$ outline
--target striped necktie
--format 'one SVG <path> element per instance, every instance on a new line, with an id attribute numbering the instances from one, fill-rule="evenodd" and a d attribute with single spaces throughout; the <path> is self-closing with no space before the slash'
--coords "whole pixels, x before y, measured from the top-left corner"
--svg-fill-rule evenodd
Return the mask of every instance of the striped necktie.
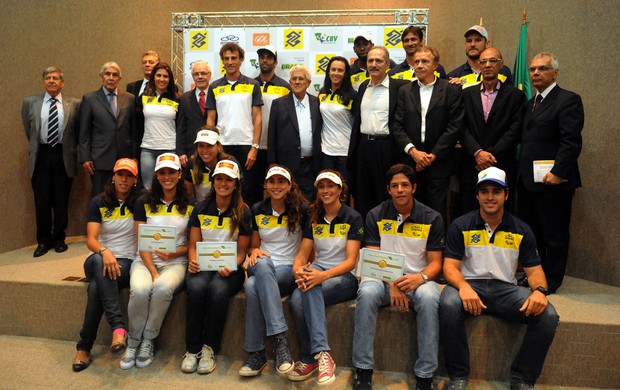
<path id="1" fill-rule="evenodd" d="M 59 133 L 58 112 L 56 104 L 58 100 L 54 98 L 49 99 L 50 105 L 48 123 L 48 131 L 47 142 L 49 146 L 54 147 L 59 143 Z"/>

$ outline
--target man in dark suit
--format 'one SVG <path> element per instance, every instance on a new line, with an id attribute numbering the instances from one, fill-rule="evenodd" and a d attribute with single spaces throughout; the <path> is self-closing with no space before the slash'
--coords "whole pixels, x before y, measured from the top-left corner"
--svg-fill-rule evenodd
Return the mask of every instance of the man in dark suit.
<path id="1" fill-rule="evenodd" d="M 536 96 L 525 105 L 519 169 L 519 197 L 518 206 L 520 215 L 532 228 L 535 234 L 544 272 L 547 276 L 549 291 L 554 293 L 562 284 L 568 256 L 572 199 L 576 189 L 582 185 L 577 161 L 582 147 L 581 133 L 584 123 L 584 113 L 582 101 L 579 95 L 561 88 L 556 83 L 559 72 L 558 60 L 553 53 L 539 53 L 531 60 L 530 71 L 531 81 L 536 90 Z"/>
<path id="2" fill-rule="evenodd" d="M 292 93 L 274 100 L 271 107 L 269 122 L 268 145 L 268 162 L 287 166 L 291 171 L 305 197 L 312 201 L 316 195 L 314 180 L 321 167 L 320 157 L 322 120 L 319 108 L 318 98 L 306 92 L 311 82 L 311 74 L 307 67 L 299 64 L 290 69 L 290 84 Z"/>
<path id="3" fill-rule="evenodd" d="M 83 96 L 80 108 L 80 117 L 79 144 L 80 162 L 91 177 L 93 197 L 102 191 L 105 183 L 113 174 L 113 167 L 117 159 L 125 157 L 136 159 L 137 153 L 138 141 L 135 136 L 135 114 L 134 105 L 135 97 L 131 93 L 119 91 L 117 87 L 121 80 L 121 69 L 115 62 L 107 62 L 101 67 L 100 77 L 103 84 L 101 88 Z"/>
<path id="4" fill-rule="evenodd" d="M 388 195 L 386 189 L 385 174 L 395 161 L 392 141 L 393 135 L 393 125 L 398 89 L 410 82 L 403 80 L 398 80 L 387 77 L 387 72 L 390 62 L 389 53 L 385 47 L 375 46 L 367 54 L 367 66 L 370 79 L 363 82 L 359 87 L 358 98 L 353 107 L 354 121 L 349 150 L 349 161 L 351 171 L 353 175 L 353 183 L 349 183 L 353 191 L 355 208 L 363 217 L 375 206 L 387 199 Z"/>
<path id="5" fill-rule="evenodd" d="M 490 48 L 483 51 L 479 57 L 482 79 L 481 83 L 463 90 L 463 98 L 465 110 L 465 119 L 461 142 L 462 147 L 459 166 L 459 178 L 461 202 L 462 214 L 480 208 L 476 196 L 477 173 L 492 166 L 502 169 L 506 173 L 509 188 L 513 188 L 516 181 L 516 147 L 520 137 L 522 125 L 522 109 L 525 98 L 524 93 L 518 89 L 499 80 L 499 76 L 504 63 L 500 51 L 494 48 Z"/>
<path id="6" fill-rule="evenodd" d="M 149 81 L 152 70 L 155 65 L 161 61 L 157 52 L 151 50 L 147 50 L 142 56 L 142 70 L 144 78 L 127 84 L 126 91 L 132 94 L 137 97 L 141 95 L 144 91 Z"/>
<path id="7" fill-rule="evenodd" d="M 177 153 L 180 159 L 182 166 L 185 167 L 189 158 L 195 150 L 194 142 L 199 128 L 206 125 L 206 97 L 212 73 L 209 64 L 203 61 L 197 61 L 193 63 L 191 71 L 195 86 L 192 90 L 185 93 L 181 96 L 179 103 L 179 112 L 176 125 L 177 137 L 176 143 L 177 147 Z"/>
<path id="8" fill-rule="evenodd" d="M 399 91 L 394 126 L 394 134 L 397 151 L 401 161 L 413 166 L 417 172 L 418 189 L 416 193 L 416 199 L 438 211 L 447 222 L 446 202 L 450 179 L 454 169 L 454 148 L 459 138 L 463 124 L 464 110 L 460 86 L 452 85 L 446 80 L 437 78 L 435 74 L 439 56 L 436 50 L 430 47 L 423 47 L 418 49 L 414 55 L 414 69 L 417 80 L 406 85 Z"/>
<path id="9" fill-rule="evenodd" d="M 34 194 L 36 221 L 37 226 L 36 235 L 38 245 L 34 252 L 34 257 L 42 256 L 53 247 L 57 253 L 68 250 L 65 241 L 65 231 L 68 225 L 68 202 L 73 178 L 77 172 L 76 134 L 78 122 L 79 99 L 64 97 L 60 94 L 65 83 L 61 69 L 52 66 L 44 69 L 42 83 L 46 91 L 45 94 L 29 96 L 24 99 L 22 107 L 22 117 L 25 133 L 29 143 L 29 159 L 28 170 Z"/>

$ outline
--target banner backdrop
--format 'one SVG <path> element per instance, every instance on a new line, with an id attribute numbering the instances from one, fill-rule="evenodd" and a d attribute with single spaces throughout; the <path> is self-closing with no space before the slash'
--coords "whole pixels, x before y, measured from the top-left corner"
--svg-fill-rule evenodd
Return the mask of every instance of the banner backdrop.
<path id="1" fill-rule="evenodd" d="M 398 64 L 404 61 L 405 55 L 401 45 L 401 34 L 406 25 L 380 25 L 352 26 L 333 26 L 247 27 L 227 27 L 188 29 L 184 30 L 184 90 L 188 92 L 193 86 L 191 67 L 194 61 L 201 60 L 208 62 L 212 68 L 212 81 L 221 77 L 225 73 L 219 57 L 220 47 L 229 42 L 238 43 L 245 51 L 245 57 L 240 73 L 253 78 L 259 74 L 258 56 L 256 51 L 262 46 L 273 45 L 278 51 L 276 74 L 288 81 L 290 67 L 300 64 L 307 66 L 312 74 L 312 83 L 307 92 L 317 95 L 324 81 L 327 62 L 335 55 L 340 55 L 350 60 L 351 64 L 357 57 L 353 50 L 353 41 L 361 30 L 369 32 L 375 45 L 383 45 L 389 50 L 391 59 Z"/>

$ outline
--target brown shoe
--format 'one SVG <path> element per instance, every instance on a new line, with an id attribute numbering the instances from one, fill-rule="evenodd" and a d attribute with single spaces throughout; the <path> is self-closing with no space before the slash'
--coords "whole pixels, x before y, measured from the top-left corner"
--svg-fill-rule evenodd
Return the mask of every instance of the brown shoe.
<path id="1" fill-rule="evenodd" d="M 79 372 L 85 369 L 90 365 L 91 361 L 91 356 L 89 351 L 86 351 L 78 350 L 73 362 L 72 367 L 72 368 L 74 372 Z"/>
<path id="2" fill-rule="evenodd" d="M 122 351 L 126 348 L 127 344 L 126 343 L 126 333 L 124 334 L 118 334 L 118 333 L 112 335 L 112 344 L 111 342 L 110 350 L 112 353 L 116 353 Z"/>

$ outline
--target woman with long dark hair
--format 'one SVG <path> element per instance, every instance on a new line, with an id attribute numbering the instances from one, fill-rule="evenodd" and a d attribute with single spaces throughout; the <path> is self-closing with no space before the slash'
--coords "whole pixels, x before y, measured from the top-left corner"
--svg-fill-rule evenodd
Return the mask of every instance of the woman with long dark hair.
<path id="1" fill-rule="evenodd" d="M 136 241 L 133 220 L 134 203 L 138 196 L 137 183 L 138 167 L 134 160 L 124 158 L 116 161 L 111 179 L 107 182 L 102 193 L 92 199 L 87 213 L 87 248 L 93 252 L 84 262 L 84 271 L 89 283 L 87 291 L 88 297 L 83 324 L 80 334 L 80 341 L 76 344 L 77 352 L 72 367 L 77 372 L 86 369 L 91 361 L 90 352 L 95 341 L 101 317 L 104 313 L 112 331 L 112 341 L 110 352 L 119 352 L 126 347 L 127 323 L 121 309 L 119 299 L 119 290 L 129 286 L 129 272 L 136 250 Z"/>
<path id="2" fill-rule="evenodd" d="M 176 149 L 176 120 L 178 116 L 178 97 L 176 91 L 174 75 L 170 66 L 166 63 L 160 62 L 153 67 L 149 82 L 143 94 L 137 98 L 137 107 L 140 138 L 140 169 L 142 181 L 145 188 L 150 189 L 152 184 L 155 162 L 158 156 L 163 153 L 174 153 Z"/>
<path id="3" fill-rule="evenodd" d="M 324 307 L 356 298 L 358 282 L 357 277 L 353 274 L 364 233 L 363 219 L 359 213 L 343 203 L 347 187 L 339 172 L 331 170 L 324 170 L 319 173 L 314 183 L 317 190 L 317 197 L 310 207 L 309 221 L 304 230 L 301 246 L 293 264 L 293 273 L 297 286 L 291 297 L 291 307 L 296 324 L 300 353 L 300 360 L 296 362 L 293 371 L 288 374 L 288 378 L 293 381 L 302 381 L 308 378 L 318 369 L 318 385 L 331 384 L 335 379 L 335 363 L 331 357 L 327 337 L 327 326 Z M 309 262 L 314 249 L 315 257 L 313 263 Z"/>
<path id="4" fill-rule="evenodd" d="M 213 185 L 207 198 L 196 207 L 189 221 L 190 231 L 189 260 L 186 281 L 187 304 L 186 313 L 186 352 L 182 359 L 181 370 L 187 373 L 209 374 L 216 368 L 215 355 L 220 350 L 225 322 L 230 298 L 240 291 L 245 279 L 245 271 L 242 266 L 246 256 L 251 233 L 251 215 L 248 207 L 243 201 L 239 167 L 237 163 L 231 160 L 222 160 L 217 163 L 213 172 Z M 197 255 L 196 244 L 200 242 L 236 242 L 237 253 L 236 262 L 236 270 L 226 266 L 217 271 L 201 270 Z"/>
<path id="5" fill-rule="evenodd" d="M 128 369 L 134 366 L 142 368 L 152 364 L 154 353 L 154 341 L 157 337 L 173 296 L 183 283 L 186 271 L 188 245 L 187 240 L 187 224 L 194 207 L 181 180 L 181 165 L 178 155 L 171 153 L 164 153 L 157 158 L 155 168 L 156 174 L 151 191 L 137 200 L 134 214 L 135 228 L 137 234 L 141 224 L 160 226 L 171 226 L 176 228 L 175 250 L 170 252 L 158 250 L 139 250 L 139 257 L 132 263 L 130 281 L 130 295 L 128 307 L 129 327 L 128 347 L 120 363 L 121 369 Z"/>
<path id="6" fill-rule="evenodd" d="M 308 205 L 290 171 L 282 166 L 275 165 L 270 168 L 265 179 L 265 187 L 268 197 L 252 206 L 253 233 L 250 243 L 248 277 L 245 285 L 246 301 L 245 339 L 244 350 L 248 353 L 248 357 L 239 371 L 240 376 L 258 376 L 267 363 L 264 342 L 266 336 L 273 338 L 273 351 L 276 363 L 276 369 L 279 374 L 288 374 L 293 368 L 293 359 L 286 333 L 288 329 L 282 307 L 281 298 L 290 294 L 296 287 L 295 279 L 292 272 L 293 261 L 299 250 L 301 242 L 302 228 L 306 222 Z"/>

